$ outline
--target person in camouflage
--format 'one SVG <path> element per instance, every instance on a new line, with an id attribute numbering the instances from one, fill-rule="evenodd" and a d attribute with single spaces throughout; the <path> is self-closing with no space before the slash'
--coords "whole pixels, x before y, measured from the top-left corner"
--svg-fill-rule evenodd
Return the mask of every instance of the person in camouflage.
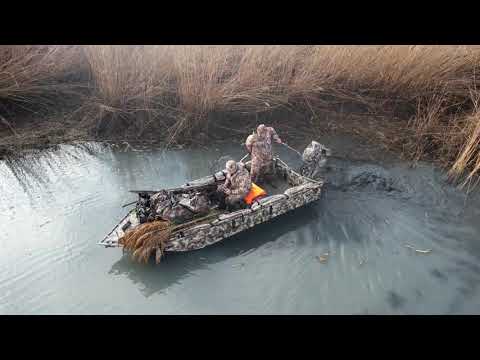
<path id="1" fill-rule="evenodd" d="M 226 164 L 227 175 L 224 184 L 220 185 L 217 190 L 225 195 L 225 202 L 227 209 L 232 210 L 245 205 L 244 199 L 250 191 L 251 187 L 251 182 L 250 175 L 247 169 L 245 168 L 243 163 L 238 163 L 233 160 L 229 160 Z"/>
<path id="2" fill-rule="evenodd" d="M 258 126 L 256 133 L 251 134 L 247 139 L 245 144 L 249 153 L 251 154 L 251 180 L 256 183 L 263 180 L 263 177 L 267 174 L 271 172 L 273 155 L 272 150 L 272 142 L 273 140 L 278 143 L 283 143 L 273 127 L 267 127 L 263 124 Z"/>
<path id="3" fill-rule="evenodd" d="M 328 157 L 332 154 L 331 150 L 323 145 L 313 140 L 310 145 L 305 149 L 302 155 L 302 159 L 303 163 L 300 169 L 300 173 L 304 176 L 314 179 L 322 175 L 326 169 L 326 165 Z"/>

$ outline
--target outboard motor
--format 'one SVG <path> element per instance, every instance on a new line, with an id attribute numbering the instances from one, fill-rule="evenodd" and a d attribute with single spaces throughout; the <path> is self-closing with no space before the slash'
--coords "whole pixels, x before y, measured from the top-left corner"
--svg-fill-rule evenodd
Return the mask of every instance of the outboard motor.
<path id="1" fill-rule="evenodd" d="M 331 150 L 323 145 L 313 140 L 310 145 L 305 149 L 302 155 L 303 164 L 302 165 L 300 171 L 302 175 L 313 179 L 321 174 L 326 165 L 328 156 L 331 156 Z"/>

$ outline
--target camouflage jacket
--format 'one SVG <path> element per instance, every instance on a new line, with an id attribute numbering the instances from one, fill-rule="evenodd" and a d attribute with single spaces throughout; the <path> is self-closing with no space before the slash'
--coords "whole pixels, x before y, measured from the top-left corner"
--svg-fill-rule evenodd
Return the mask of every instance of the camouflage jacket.
<path id="1" fill-rule="evenodd" d="M 175 204 L 176 200 L 173 195 L 168 192 L 164 191 L 160 191 L 151 196 L 150 200 L 151 204 L 151 208 L 159 215 L 161 215 L 164 210 L 168 208 L 170 208 Z"/>
<path id="2" fill-rule="evenodd" d="M 248 171 L 243 165 L 237 164 L 237 171 L 232 175 L 227 173 L 225 182 L 224 187 L 230 190 L 230 195 L 244 195 L 246 196 L 249 192 L 252 186 L 251 181 L 250 175 Z"/>
<path id="3" fill-rule="evenodd" d="M 158 217 L 175 222 L 183 222 L 193 218 L 194 214 L 205 213 L 209 212 L 208 201 L 206 196 L 202 194 L 196 194 L 192 197 L 177 197 L 165 191 L 161 191 L 151 196 L 151 207 L 154 212 L 154 217 Z"/>
<path id="4" fill-rule="evenodd" d="M 208 213 L 210 208 L 210 203 L 207 195 L 200 192 L 198 192 L 192 195 L 182 196 L 179 201 L 179 204 L 184 207 L 185 207 L 195 213 L 198 214 Z"/>
<path id="5" fill-rule="evenodd" d="M 302 175 L 312 178 L 319 176 L 324 169 L 326 165 L 327 159 L 331 154 L 331 150 L 323 145 L 313 140 L 310 145 L 305 149 L 302 155 L 303 164 L 302 165 L 300 171 Z"/>
<path id="6" fill-rule="evenodd" d="M 247 138 L 246 142 L 246 146 L 249 152 L 251 153 L 252 161 L 257 161 L 266 162 L 271 161 L 273 157 L 272 148 L 272 140 L 280 141 L 280 139 L 273 127 L 266 127 L 266 136 L 260 137 L 256 132 L 252 134 Z"/>

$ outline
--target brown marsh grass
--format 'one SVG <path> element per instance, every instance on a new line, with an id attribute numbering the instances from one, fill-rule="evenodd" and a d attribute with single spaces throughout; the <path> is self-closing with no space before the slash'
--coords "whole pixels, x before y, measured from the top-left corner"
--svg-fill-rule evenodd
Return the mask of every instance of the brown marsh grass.
<path id="1" fill-rule="evenodd" d="M 59 96 L 70 93 L 80 84 L 71 82 L 75 76 L 85 70 L 86 63 L 81 61 L 83 54 L 82 49 L 76 46 L 40 46 L 0 46 L 0 101 L 7 102 L 13 102 L 20 106 L 25 105 L 40 105 L 51 102 L 52 98 L 57 100 Z"/>
<path id="2" fill-rule="evenodd" d="M 480 172 L 480 135 L 477 75 L 480 62 L 480 47 L 476 46 L 125 46 L 97 46 L 2 48 L 0 52 L 0 101 L 13 100 L 23 102 L 35 102 L 63 87 L 68 87 L 69 83 L 61 80 L 75 68 L 88 68 L 89 80 L 85 84 L 89 89 L 89 96 L 83 100 L 90 116 L 96 117 L 98 121 L 108 115 L 122 127 L 129 122 L 144 122 L 144 129 L 150 124 L 161 124 L 165 137 L 171 139 L 191 136 L 200 131 L 207 131 L 212 114 L 252 114 L 282 109 L 300 109 L 318 114 L 323 110 L 331 110 L 343 105 L 353 105 L 372 118 L 377 118 L 379 130 L 392 119 L 403 120 L 396 133 L 380 136 L 381 131 L 368 135 L 387 144 L 414 160 L 432 158 L 448 169 L 452 178 L 468 181 Z"/>

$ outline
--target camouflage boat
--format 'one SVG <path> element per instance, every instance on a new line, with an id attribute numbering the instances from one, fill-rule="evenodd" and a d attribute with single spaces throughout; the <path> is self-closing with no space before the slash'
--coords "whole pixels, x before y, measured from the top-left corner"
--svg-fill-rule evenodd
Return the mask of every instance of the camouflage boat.
<path id="1" fill-rule="evenodd" d="M 214 244 L 243 231 L 270 220 L 287 212 L 303 206 L 319 199 L 324 181 L 320 179 L 314 180 L 295 171 L 279 158 L 274 158 L 274 175 L 273 180 L 263 187 L 267 190 L 267 196 L 254 201 L 248 208 L 231 212 L 215 210 L 206 216 L 187 222 L 176 228 L 165 243 L 163 251 L 172 252 L 178 252 L 196 250 Z M 119 240 L 127 230 L 131 229 L 141 224 L 134 208 L 125 217 L 99 244 L 108 247 L 120 247 Z M 210 187 L 215 188 L 225 180 L 226 171 L 224 170 L 209 176 L 189 182 L 178 188 L 167 190 L 173 193 L 182 194 L 194 192 Z M 245 165 L 249 169 L 250 161 Z"/>

